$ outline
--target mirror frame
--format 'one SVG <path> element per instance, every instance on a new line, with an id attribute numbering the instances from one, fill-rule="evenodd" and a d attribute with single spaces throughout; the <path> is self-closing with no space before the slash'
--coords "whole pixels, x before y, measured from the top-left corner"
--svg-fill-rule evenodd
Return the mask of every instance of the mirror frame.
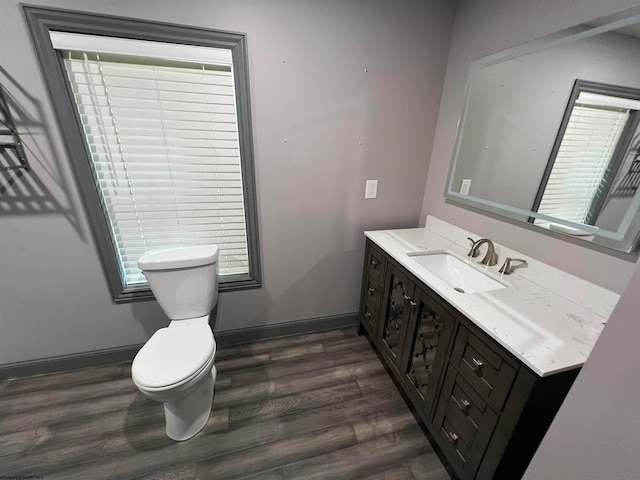
<path id="1" fill-rule="evenodd" d="M 510 223 L 527 227 L 535 231 L 574 242 L 587 247 L 604 247 L 603 251 L 610 253 L 617 252 L 638 254 L 640 243 L 640 190 L 634 197 L 625 215 L 617 232 L 605 231 L 592 226 L 575 223 L 535 212 L 460 193 L 453 189 L 454 172 L 458 163 L 458 156 L 465 129 L 465 124 L 471 99 L 471 86 L 475 73 L 490 66 L 564 44 L 640 23 L 640 7 L 633 7 L 618 13 L 593 20 L 540 38 L 470 62 L 465 89 L 462 111 L 458 122 L 454 147 L 444 193 L 446 201 L 457 206 L 467 207 L 478 213 L 510 220 Z M 533 224 L 530 218 L 538 218 L 565 227 L 567 231 L 578 228 L 589 236 L 577 236 L 563 232 L 561 228 L 556 231 Z"/>

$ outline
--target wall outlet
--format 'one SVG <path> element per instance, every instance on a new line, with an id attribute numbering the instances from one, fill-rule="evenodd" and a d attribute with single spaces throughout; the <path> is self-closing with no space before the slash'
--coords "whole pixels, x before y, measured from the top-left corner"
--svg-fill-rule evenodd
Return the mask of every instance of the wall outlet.
<path id="1" fill-rule="evenodd" d="M 377 197 L 377 194 L 378 180 L 366 180 L 365 200 L 366 199 L 373 199 Z"/>
<path id="2" fill-rule="evenodd" d="M 460 194 L 464 195 L 468 195 L 470 188 L 471 183 L 471 179 L 464 179 L 461 181 Z"/>

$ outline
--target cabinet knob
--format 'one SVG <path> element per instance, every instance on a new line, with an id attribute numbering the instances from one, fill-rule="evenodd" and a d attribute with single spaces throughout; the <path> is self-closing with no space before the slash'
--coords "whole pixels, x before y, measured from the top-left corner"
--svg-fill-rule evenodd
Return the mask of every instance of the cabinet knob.
<path id="1" fill-rule="evenodd" d="M 375 259 L 371 259 L 370 264 L 370 266 L 374 269 L 376 269 L 378 263 Z"/>
<path id="2" fill-rule="evenodd" d="M 466 414 L 467 414 L 470 406 L 470 402 L 465 399 L 461 398 L 460 399 L 459 403 L 460 405 L 460 409 Z"/>
<path id="3" fill-rule="evenodd" d="M 474 372 L 478 374 L 479 374 L 483 365 L 483 362 L 478 360 L 474 357 L 472 357 L 472 364 L 471 366 Z"/>
<path id="4" fill-rule="evenodd" d="M 368 287 L 368 292 L 370 295 L 374 293 L 375 291 L 375 289 L 371 287 Z"/>
<path id="5" fill-rule="evenodd" d="M 373 315 L 369 312 L 367 312 L 364 314 L 365 318 L 370 319 L 372 316 Z"/>
<path id="6" fill-rule="evenodd" d="M 445 435 L 450 443 L 455 444 L 459 437 L 456 433 L 445 431 Z"/>

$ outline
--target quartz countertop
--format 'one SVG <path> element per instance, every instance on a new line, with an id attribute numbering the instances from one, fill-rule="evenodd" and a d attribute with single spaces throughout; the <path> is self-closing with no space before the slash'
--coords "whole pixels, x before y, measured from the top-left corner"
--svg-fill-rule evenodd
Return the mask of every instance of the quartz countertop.
<path id="1" fill-rule="evenodd" d="M 482 256 L 472 260 L 465 256 L 469 249 L 467 236 L 479 237 L 433 217 L 429 217 L 425 228 L 372 231 L 364 232 L 367 237 L 486 333 L 541 377 L 583 366 L 620 295 L 498 244 L 495 249 L 499 256 L 497 266 L 480 267 L 509 286 L 500 289 L 473 293 L 459 293 L 437 276 L 421 265 L 408 253 L 426 251 L 447 250 L 462 256 L 468 261 L 476 263 Z M 497 272 L 506 256 L 526 259 L 529 263 L 523 268 L 517 268 L 512 274 L 503 276 Z"/>

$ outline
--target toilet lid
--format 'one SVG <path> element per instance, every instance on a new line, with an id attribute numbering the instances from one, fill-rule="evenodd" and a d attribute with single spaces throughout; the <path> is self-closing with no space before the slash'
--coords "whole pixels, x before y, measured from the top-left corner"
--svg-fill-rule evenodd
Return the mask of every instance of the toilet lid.
<path id="1" fill-rule="evenodd" d="M 197 373 L 214 353 L 215 343 L 209 324 L 169 328 L 162 328 L 155 332 L 137 354 L 132 365 L 132 374 L 137 384 L 143 387 L 156 388 L 177 384 Z"/>

